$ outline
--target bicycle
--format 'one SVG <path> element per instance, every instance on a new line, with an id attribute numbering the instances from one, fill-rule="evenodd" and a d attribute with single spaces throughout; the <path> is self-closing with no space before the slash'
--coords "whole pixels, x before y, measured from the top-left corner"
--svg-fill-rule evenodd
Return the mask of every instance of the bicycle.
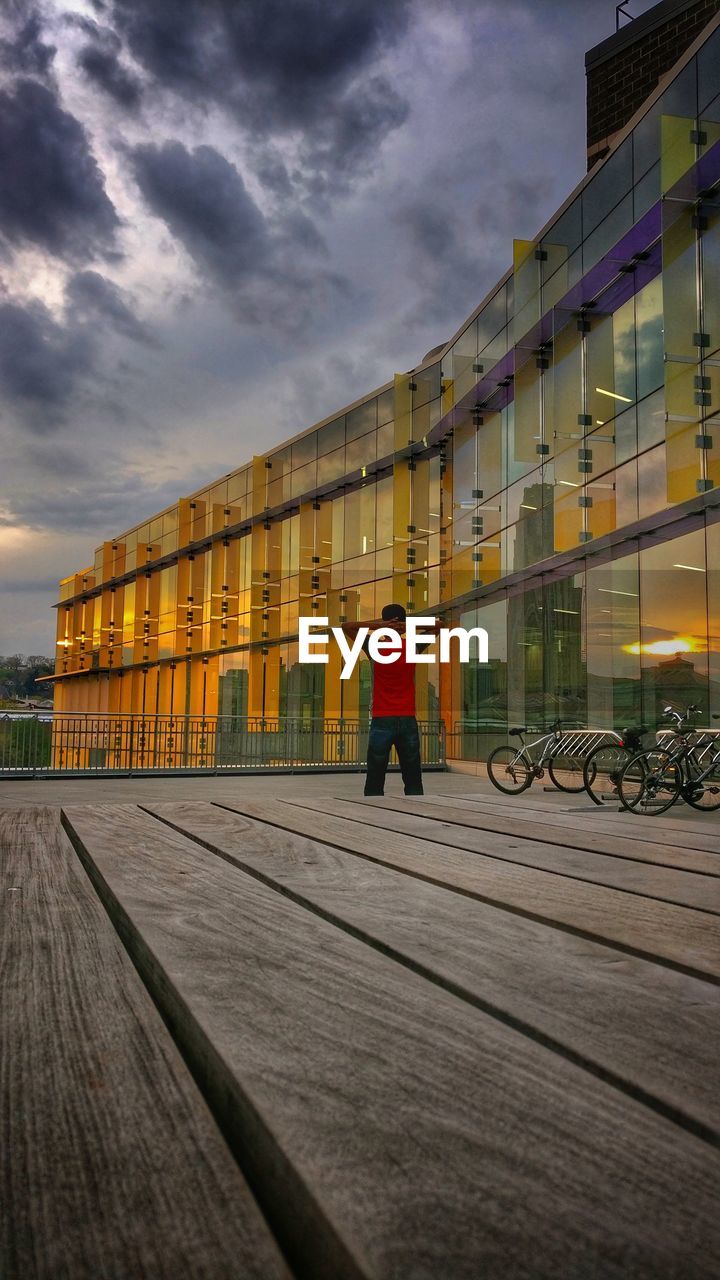
<path id="1" fill-rule="evenodd" d="M 560 758 L 559 748 L 563 738 L 561 721 L 557 719 L 550 727 L 549 732 L 536 739 L 531 743 L 525 744 L 523 736 L 528 730 L 527 726 L 509 730 L 508 736 L 519 737 L 521 745 L 517 750 L 511 746 L 499 746 L 490 753 L 487 762 L 488 777 L 496 788 L 505 794 L 513 795 L 522 793 L 531 785 L 534 779 L 543 777 L 546 765 L 551 782 L 558 790 L 575 793 L 583 790 L 583 784 L 571 786 L 559 780 L 557 766 L 553 761 L 553 756 Z M 580 765 L 571 763 L 559 771 L 563 773 L 577 773 Z M 531 752 L 541 746 L 540 756 L 534 760 Z"/>
<path id="2" fill-rule="evenodd" d="M 630 811 L 655 816 L 665 812 L 680 798 L 694 808 L 705 811 L 720 810 L 720 745 L 708 734 L 692 730 L 689 723 L 690 715 L 699 714 L 699 708 L 690 706 L 684 717 L 667 707 L 664 712 L 676 720 L 674 729 L 675 741 L 667 748 L 658 747 L 635 755 L 625 766 L 619 778 L 618 791 L 621 804 Z"/>
<path id="3" fill-rule="evenodd" d="M 622 736 L 614 741 L 599 744 L 587 754 L 583 768 L 583 784 L 586 791 L 596 805 L 603 805 L 607 800 L 618 800 L 618 782 L 622 770 L 632 757 L 638 753 L 642 745 L 642 737 L 648 731 L 647 726 L 642 725 L 638 728 L 626 727 L 622 732 Z"/>

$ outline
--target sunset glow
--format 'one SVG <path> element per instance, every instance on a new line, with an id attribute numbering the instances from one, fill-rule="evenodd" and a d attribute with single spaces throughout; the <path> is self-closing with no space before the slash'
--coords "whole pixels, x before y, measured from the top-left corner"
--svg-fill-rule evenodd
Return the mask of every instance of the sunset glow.
<path id="1" fill-rule="evenodd" d="M 643 644 L 637 642 L 622 646 L 624 652 L 635 655 L 642 654 L 652 656 L 672 656 L 683 653 L 692 653 L 703 652 L 705 647 L 700 641 L 693 637 L 681 636 L 666 640 L 659 640 Z"/>

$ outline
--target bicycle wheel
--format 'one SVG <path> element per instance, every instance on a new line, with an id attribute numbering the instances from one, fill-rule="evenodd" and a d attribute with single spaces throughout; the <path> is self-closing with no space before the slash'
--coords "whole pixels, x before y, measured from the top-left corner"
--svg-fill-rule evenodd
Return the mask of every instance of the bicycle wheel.
<path id="1" fill-rule="evenodd" d="M 590 752 L 586 758 L 583 771 L 584 787 L 591 799 L 598 805 L 618 800 L 618 784 L 620 773 L 633 754 L 627 747 L 618 743 L 601 743 Z"/>
<path id="2" fill-rule="evenodd" d="M 532 775 L 525 760 L 520 757 L 517 750 L 508 746 L 499 746 L 490 753 L 487 762 L 487 768 L 489 779 L 496 788 L 506 794 L 519 794 L 528 788 L 532 781 Z"/>
<path id="3" fill-rule="evenodd" d="M 581 758 L 560 754 L 548 761 L 548 774 L 553 784 L 558 790 L 571 793 L 580 793 L 586 788 L 583 779 L 583 766 Z"/>
<path id="4" fill-rule="evenodd" d="M 720 764 L 715 762 L 710 773 L 705 777 L 696 778 L 691 776 L 685 779 L 681 791 L 682 798 L 693 808 L 709 812 L 720 809 Z M 699 769 L 698 772 L 704 773 L 705 769 Z"/>
<path id="5" fill-rule="evenodd" d="M 681 794 L 682 777 L 679 765 L 671 760 L 666 752 L 649 750 L 632 756 L 621 771 L 618 782 L 618 792 L 621 803 L 629 811 L 647 816 L 656 816 L 670 808 Z"/>

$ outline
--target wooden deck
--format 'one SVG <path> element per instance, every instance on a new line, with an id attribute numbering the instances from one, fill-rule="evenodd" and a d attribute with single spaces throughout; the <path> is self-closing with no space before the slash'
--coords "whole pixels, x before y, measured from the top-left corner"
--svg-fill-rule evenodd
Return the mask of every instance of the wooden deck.
<path id="1" fill-rule="evenodd" d="M 0 1059 L 3 1087 L 2 1278 L 159 1278 L 365 1280 L 690 1280 L 720 1275 L 720 1017 L 720 818 L 683 811 L 656 821 L 546 801 L 540 792 L 519 804 L 466 784 L 462 795 L 439 779 L 425 798 L 344 799 L 311 783 L 280 799 L 249 784 L 224 791 L 223 798 L 17 807 L 0 811 L 2 892 Z"/>

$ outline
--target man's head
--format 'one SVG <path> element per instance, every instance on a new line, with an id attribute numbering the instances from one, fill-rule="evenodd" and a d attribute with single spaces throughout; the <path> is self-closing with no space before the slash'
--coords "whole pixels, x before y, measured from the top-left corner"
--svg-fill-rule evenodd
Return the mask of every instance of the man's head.
<path id="1" fill-rule="evenodd" d="M 396 622 L 404 624 L 406 620 L 406 612 L 402 605 L 392 603 L 383 607 L 381 616 L 383 621 L 391 623 Z"/>

